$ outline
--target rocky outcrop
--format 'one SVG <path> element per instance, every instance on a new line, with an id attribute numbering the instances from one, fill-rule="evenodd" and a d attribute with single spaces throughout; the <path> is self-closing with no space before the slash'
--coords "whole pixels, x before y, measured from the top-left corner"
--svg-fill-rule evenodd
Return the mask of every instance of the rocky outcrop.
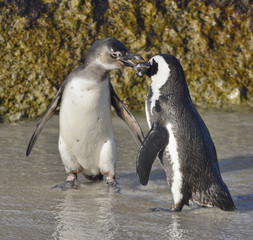
<path id="1" fill-rule="evenodd" d="M 160 53 L 170 53 L 174 55 L 180 60 L 185 72 L 193 101 L 197 106 L 223 108 L 239 106 L 248 106 L 253 107 L 253 66 L 252 2 L 236 0 L 174 1 L 166 1 L 158 0 L 154 1 L 139 0 L 120 1 L 112 0 L 105 1 L 97 0 L 13 0 L 0 2 L 0 20 L 1 24 L 0 41 L 1 48 L 0 55 L 0 119 L 7 121 L 16 121 L 23 118 L 35 118 L 41 115 L 55 94 L 58 88 L 69 72 L 84 62 L 84 57 L 87 50 L 96 39 L 112 36 L 124 42 L 128 49 L 141 55 L 146 59 Z M 134 110 L 142 110 L 150 82 L 148 78 L 138 78 L 134 70 L 125 68 L 123 78 L 119 72 L 113 72 L 111 78 L 116 91 L 128 106 Z"/>

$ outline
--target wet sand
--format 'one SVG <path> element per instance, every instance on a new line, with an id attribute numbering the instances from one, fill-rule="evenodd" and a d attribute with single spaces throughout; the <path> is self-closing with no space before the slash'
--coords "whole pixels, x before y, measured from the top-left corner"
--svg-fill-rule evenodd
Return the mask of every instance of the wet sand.
<path id="1" fill-rule="evenodd" d="M 215 208 L 201 208 L 196 206 L 184 207 L 182 213 L 170 213 L 165 211 L 151 212 L 152 208 L 162 208 L 169 209 L 173 202 L 171 193 L 165 179 L 165 175 L 160 165 L 155 162 L 149 183 L 146 187 L 140 185 L 136 176 L 135 167 L 135 161 L 138 148 L 125 124 L 117 117 L 113 118 L 118 159 L 116 169 L 117 177 L 121 190 L 119 194 L 115 192 L 103 182 L 90 182 L 79 176 L 80 188 L 76 190 L 63 191 L 51 188 L 55 185 L 65 181 L 66 175 L 60 157 L 57 144 L 58 138 L 58 116 L 51 119 L 40 136 L 29 158 L 25 157 L 26 148 L 36 124 L 35 122 L 26 122 L 14 124 L 0 124 L 0 240 L 21 239 L 62 239 L 66 240 L 93 239 L 213 239 L 251 239 L 253 234 L 253 112 L 235 113 L 213 112 L 200 112 L 207 125 L 213 138 L 217 150 L 222 176 L 230 191 L 238 210 L 237 212 L 224 212 Z M 136 115 L 146 133 L 147 125 L 143 115 Z"/>

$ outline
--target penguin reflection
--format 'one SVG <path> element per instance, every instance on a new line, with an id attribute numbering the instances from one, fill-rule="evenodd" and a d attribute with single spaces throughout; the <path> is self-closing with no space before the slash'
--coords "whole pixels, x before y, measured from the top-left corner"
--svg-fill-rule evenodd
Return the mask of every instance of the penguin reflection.
<path id="1" fill-rule="evenodd" d="M 117 229 L 117 222 L 115 219 L 113 209 L 113 194 L 108 193 L 104 187 L 104 184 L 98 183 L 90 183 L 90 184 L 86 182 L 85 186 L 81 184 L 80 188 L 84 187 L 86 191 L 64 191 L 64 198 L 63 202 L 59 204 L 58 208 L 58 212 L 56 218 L 56 224 L 57 224 L 55 232 L 53 235 L 54 239 L 64 240 L 75 239 L 113 239 L 114 234 Z"/>

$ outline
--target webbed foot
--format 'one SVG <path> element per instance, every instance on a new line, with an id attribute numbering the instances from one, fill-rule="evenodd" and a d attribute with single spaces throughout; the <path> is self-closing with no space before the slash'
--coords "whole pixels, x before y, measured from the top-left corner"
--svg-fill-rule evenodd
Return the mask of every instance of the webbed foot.
<path id="1" fill-rule="evenodd" d="M 107 176 L 106 178 L 106 182 L 107 184 L 112 186 L 116 185 L 117 182 L 116 181 L 114 176 Z"/>
<path id="2" fill-rule="evenodd" d="M 182 208 L 178 208 L 177 206 L 173 205 L 170 209 L 160 208 L 162 207 L 155 208 L 151 208 L 151 211 L 154 212 L 181 212 Z"/>
<path id="3" fill-rule="evenodd" d="M 156 208 L 151 208 L 150 210 L 153 212 L 162 212 L 160 211 L 166 212 L 170 212 L 170 209 L 160 208 L 162 207 L 158 207 Z"/>
<path id="4" fill-rule="evenodd" d="M 179 207 L 175 205 L 173 205 L 170 210 L 170 212 L 181 212 L 182 208 L 183 207 Z"/>
<path id="5" fill-rule="evenodd" d="M 114 175 L 113 177 L 109 176 L 107 176 L 106 179 L 106 184 L 114 189 L 114 193 L 115 192 L 119 193 L 120 192 L 120 188 L 117 181 L 116 182 Z"/>
<path id="6" fill-rule="evenodd" d="M 60 188 L 62 191 L 70 189 L 78 189 L 78 186 L 77 175 L 75 172 L 74 174 L 72 173 L 70 174 L 68 174 L 68 176 L 65 182 L 66 183 L 60 184 L 59 184 L 53 187 L 54 188 Z"/>

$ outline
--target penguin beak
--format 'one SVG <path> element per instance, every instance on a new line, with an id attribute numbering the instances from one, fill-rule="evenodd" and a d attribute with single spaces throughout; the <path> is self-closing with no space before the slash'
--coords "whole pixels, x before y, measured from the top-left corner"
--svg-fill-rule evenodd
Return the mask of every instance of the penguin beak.
<path id="1" fill-rule="evenodd" d="M 138 71 L 137 76 L 140 76 L 138 77 L 142 76 L 147 73 L 148 69 L 151 67 L 151 63 L 149 62 L 143 62 L 136 64 L 134 68 L 134 69 Z"/>
<path id="2" fill-rule="evenodd" d="M 120 56 L 119 56 L 118 60 L 124 64 L 126 66 L 128 66 L 134 68 L 136 67 L 136 64 L 130 60 L 145 60 L 139 55 L 138 55 L 128 52 L 127 51 L 124 55 Z"/>

